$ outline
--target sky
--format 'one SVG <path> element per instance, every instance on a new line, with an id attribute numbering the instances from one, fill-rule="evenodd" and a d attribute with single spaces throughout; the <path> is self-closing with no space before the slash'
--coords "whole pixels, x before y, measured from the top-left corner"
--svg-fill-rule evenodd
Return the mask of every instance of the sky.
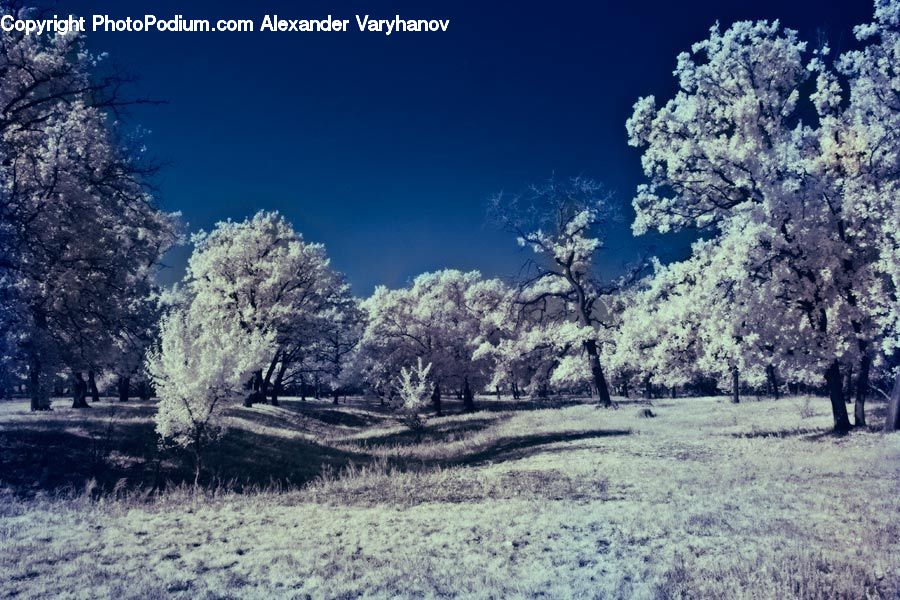
<path id="1" fill-rule="evenodd" d="M 225 0 L 98 2 L 62 0 L 49 4 L 57 13 L 104 14 L 119 18 L 153 13 L 161 18 L 253 18 L 258 24 L 266 13 L 286 18 L 348 18 L 353 29 L 355 16 L 450 19 L 447 33 L 270 33 L 87 33 L 90 49 L 109 53 L 109 62 L 138 77 L 131 95 L 164 100 L 166 104 L 133 108 L 126 127 L 145 129 L 150 154 L 166 164 L 157 180 L 159 205 L 182 213 L 189 230 L 210 229 L 220 219 L 240 220 L 262 209 L 281 211 L 308 240 L 325 243 L 334 267 L 346 274 L 357 295 L 368 295 L 377 284 L 399 287 L 421 272 L 441 268 L 479 269 L 487 276 L 514 276 L 526 256 L 512 237 L 486 223 L 486 200 L 500 191 L 513 192 L 551 177 L 587 176 L 605 183 L 621 206 L 623 218 L 606 232 L 601 269 L 611 275 L 646 251 L 670 261 L 685 256 L 691 235 L 633 238 L 630 232 L 631 198 L 642 177 L 639 151 L 626 144 L 625 122 L 637 97 L 651 93 L 665 100 L 673 94 L 675 55 L 706 37 L 710 25 L 748 19 L 779 19 L 812 43 L 824 36 L 836 52 L 852 43 L 851 26 L 868 21 L 872 10 L 869 1 L 725 1 L 721 0 L 554 2 L 248 2 Z M 169 254 L 161 281 L 172 282 L 182 275 L 189 247 Z"/>

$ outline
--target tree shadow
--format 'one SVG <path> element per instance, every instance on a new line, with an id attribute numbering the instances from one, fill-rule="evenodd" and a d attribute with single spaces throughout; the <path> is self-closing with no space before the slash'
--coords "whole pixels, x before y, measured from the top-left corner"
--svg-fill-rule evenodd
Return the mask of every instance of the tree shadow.
<path id="1" fill-rule="evenodd" d="M 794 437 L 812 440 L 834 437 L 834 432 L 829 428 L 819 428 L 803 428 L 772 430 L 758 430 L 747 432 L 741 432 L 728 434 L 732 437 L 740 439 L 773 438 L 790 438 Z"/>
<path id="2" fill-rule="evenodd" d="M 103 411 L 98 404 L 82 411 L 63 410 L 36 415 L 24 411 L 16 415 L 16 420 L 0 424 L 0 487 L 16 495 L 28 497 L 44 492 L 57 493 L 79 493 L 90 487 L 96 495 L 111 491 L 124 485 L 126 489 L 151 489 L 170 484 L 193 483 L 193 455 L 183 450 L 170 448 L 162 451 L 152 418 L 156 406 L 151 403 L 125 405 L 117 404 Z M 299 486 L 317 476 L 325 468 L 340 469 L 349 465 L 370 462 L 373 458 L 365 454 L 332 448 L 298 436 L 264 434 L 242 427 L 234 427 L 220 440 L 204 451 L 204 481 L 227 482 L 236 490 L 249 485 L 265 486 L 274 482 L 287 486 Z M 294 413 L 274 414 L 248 410 L 239 415 L 252 423 L 290 430 L 291 424 L 284 422 Z"/>
<path id="3" fill-rule="evenodd" d="M 484 430 L 505 420 L 503 417 L 487 417 L 483 418 L 471 418 L 463 420 L 447 421 L 428 425 L 422 434 L 421 443 L 414 432 L 406 430 L 352 440 L 351 443 L 361 445 L 413 446 L 422 443 L 442 443 L 456 441 L 464 438 L 468 434 Z"/>
<path id="4" fill-rule="evenodd" d="M 593 429 L 595 430 L 571 431 L 510 437 L 502 438 L 475 452 L 443 463 L 448 466 L 457 465 L 475 466 L 479 464 L 517 460 L 548 451 L 543 446 L 557 443 L 600 438 L 626 436 L 631 435 L 631 430 L 613 430 Z"/>
<path id="5" fill-rule="evenodd" d="M 15 493 L 27 495 L 39 492 L 65 489 L 76 490 L 83 489 L 93 479 L 99 489 L 111 488 L 123 478 L 136 485 L 145 485 L 152 481 L 154 471 L 150 464 L 157 458 L 157 436 L 151 423 L 118 423 L 108 426 L 101 422 L 86 426 L 84 422 L 51 422 L 37 425 L 17 423 L 15 428 L 7 428 L 0 432 L 0 484 L 7 486 Z"/>
<path id="6" fill-rule="evenodd" d="M 381 411 L 373 411 L 364 406 L 335 405 L 318 401 L 305 401 L 294 399 L 280 401 L 279 406 L 257 405 L 253 408 L 233 407 L 231 415 L 269 427 L 284 427 L 286 419 L 292 426 L 301 427 L 309 424 L 308 421 L 315 421 L 322 425 L 355 428 L 360 428 L 384 423 L 387 417 Z M 266 410 L 259 410 L 262 406 Z"/>
<path id="7" fill-rule="evenodd" d="M 333 448 L 302 438 L 288 438 L 271 436 L 242 429 L 233 429 L 206 454 L 205 461 L 211 479 L 227 482 L 231 488 L 238 490 L 244 486 L 265 486 L 273 483 L 289 487 L 302 485 L 320 475 L 324 469 L 338 471 L 352 464 L 358 465 L 372 462 L 374 458 L 367 454 Z"/>
<path id="8" fill-rule="evenodd" d="M 476 401 L 477 412 L 522 412 L 562 408 L 572 406 L 590 404 L 596 402 L 589 398 L 562 398 L 540 399 L 522 399 L 518 400 L 489 398 L 479 397 Z M 445 405 L 451 410 L 464 406 L 460 400 L 445 401 Z"/>

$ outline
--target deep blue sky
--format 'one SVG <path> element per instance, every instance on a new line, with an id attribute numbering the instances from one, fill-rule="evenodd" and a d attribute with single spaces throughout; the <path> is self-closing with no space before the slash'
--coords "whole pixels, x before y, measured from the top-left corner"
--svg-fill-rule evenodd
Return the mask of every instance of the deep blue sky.
<path id="1" fill-rule="evenodd" d="M 287 18 L 349 18 L 358 13 L 380 18 L 450 18 L 448 33 L 379 35 L 372 33 L 135 33 L 89 34 L 89 45 L 140 78 L 133 93 L 168 100 L 166 105 L 134 109 L 131 120 L 152 131 L 147 141 L 153 155 L 169 163 L 159 180 L 161 205 L 182 212 L 191 229 L 210 228 L 218 219 L 240 219 L 262 208 L 281 210 L 309 240 L 325 242 L 335 267 L 347 274 L 357 294 L 368 294 L 378 282 L 398 287 L 420 272 L 442 267 L 477 268 L 490 275 L 514 275 L 524 256 L 510 237 L 485 225 L 485 200 L 500 190 L 513 191 L 550 176 L 587 175 L 605 182 L 626 208 L 641 178 L 639 153 L 626 145 L 624 124 L 638 95 L 671 96 L 675 55 L 703 37 L 716 19 L 725 25 L 740 19 L 777 18 L 813 41 L 820 29 L 836 50 L 850 43 L 851 25 L 869 20 L 872 5 L 867 1 L 809 2 L 711 0 L 596 2 L 314 2 L 159 1 L 93 2 L 58 2 L 56 12 L 126 16 L 183 14 L 186 18 L 254 18 L 274 13 Z M 649 246 L 668 258 L 684 253 L 684 238 L 656 240 L 630 237 L 630 208 L 624 209 L 625 220 L 610 233 L 605 265 L 611 272 Z M 182 271 L 187 250 L 169 256 L 171 280 Z"/>

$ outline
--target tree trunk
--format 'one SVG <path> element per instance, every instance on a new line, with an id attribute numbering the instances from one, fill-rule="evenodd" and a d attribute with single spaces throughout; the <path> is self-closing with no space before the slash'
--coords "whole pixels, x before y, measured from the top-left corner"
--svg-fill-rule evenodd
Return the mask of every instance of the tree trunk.
<path id="1" fill-rule="evenodd" d="M 890 398 L 884 427 L 884 431 L 888 433 L 900 430 L 900 373 L 899 371 L 894 381 Z"/>
<path id="2" fill-rule="evenodd" d="M 272 386 L 271 399 L 271 403 L 274 407 L 279 405 L 279 397 L 282 393 L 283 379 L 286 371 L 287 363 L 283 361 L 280 366 L 274 382 Z M 302 393 L 302 382 L 301 385 L 301 395 Z M 305 395 L 303 399 L 305 400 Z"/>
<path id="3" fill-rule="evenodd" d="M 592 339 L 584 341 L 583 346 L 589 358 L 590 367 L 594 386 L 597 390 L 600 404 L 605 407 L 611 407 L 612 403 L 607 382 L 604 375 L 600 361 L 596 341 Z"/>
<path id="4" fill-rule="evenodd" d="M 276 352 L 276 357 L 271 361 L 265 375 L 261 380 L 260 387 L 260 401 L 265 403 L 269 398 L 269 391 L 271 387 L 271 379 L 276 367 L 278 363 L 278 355 Z M 273 396 L 273 405 L 277 405 L 277 396 Z"/>
<path id="5" fill-rule="evenodd" d="M 126 402 L 129 400 L 130 390 L 130 378 L 126 376 L 120 376 L 118 382 L 117 388 L 118 392 L 118 397 L 120 402 Z"/>
<path id="6" fill-rule="evenodd" d="M 194 450 L 194 460 L 195 464 L 194 481 L 194 487 L 197 487 L 199 485 L 200 477 L 202 470 L 202 458 L 201 449 L 195 445 Z"/>
<path id="7" fill-rule="evenodd" d="M 259 396 L 262 383 L 262 370 L 257 370 L 252 376 L 250 389 L 249 393 L 245 396 L 243 405 L 248 408 L 253 406 L 253 404 L 259 402 Z M 264 397 L 262 401 L 266 401 Z"/>
<path id="8" fill-rule="evenodd" d="M 649 400 L 653 398 L 653 390 L 650 376 L 648 374 L 644 379 L 644 395 L 645 399 Z"/>
<path id="9" fill-rule="evenodd" d="M 625 398 L 629 398 L 630 397 L 630 393 L 629 386 L 627 381 L 625 381 L 622 385 L 621 389 L 622 393 L 622 394 Z"/>
<path id="10" fill-rule="evenodd" d="M 90 407 L 86 400 L 87 390 L 87 385 L 81 372 L 73 372 L 73 401 L 72 408 L 88 408 Z"/>
<path id="11" fill-rule="evenodd" d="M 335 388 L 332 393 L 333 395 L 333 404 L 335 405 L 339 404 L 339 389 Z"/>
<path id="12" fill-rule="evenodd" d="M 740 402 L 739 375 L 739 369 L 733 367 L 732 372 L 732 403 L 736 404 Z"/>
<path id="13" fill-rule="evenodd" d="M 495 389 L 497 401 L 502 399 L 501 394 L 501 390 L 499 386 L 496 386 Z"/>
<path id="14" fill-rule="evenodd" d="M 844 391 L 844 397 L 846 405 L 851 403 L 853 389 L 852 388 L 853 368 L 852 364 L 848 367 L 848 371 L 846 377 Z"/>
<path id="15" fill-rule="evenodd" d="M 828 388 L 830 400 L 833 412 L 834 424 L 834 431 L 837 433 L 845 433 L 849 431 L 851 427 L 846 407 L 843 396 L 843 381 L 841 376 L 839 363 L 835 360 L 826 372 L 825 375 L 826 384 Z"/>
<path id="16" fill-rule="evenodd" d="M 856 427 L 866 427 L 865 412 L 865 402 L 869 386 L 869 376 L 871 365 L 871 359 L 868 354 L 864 354 L 860 363 L 860 369 L 856 385 L 856 394 L 854 410 L 854 422 Z"/>
<path id="17" fill-rule="evenodd" d="M 96 403 L 100 401 L 100 397 L 98 389 L 96 383 L 94 372 L 91 370 L 89 370 L 88 375 L 88 387 L 91 395 L 92 401 Z"/>
<path id="18" fill-rule="evenodd" d="M 677 389 L 675 385 L 671 386 L 671 398 L 673 399 L 677 398 Z"/>
<path id="19" fill-rule="evenodd" d="M 775 369 L 774 365 L 770 364 L 766 368 L 766 375 L 770 393 L 774 396 L 775 400 L 780 398 L 780 392 Z"/>
<path id="20" fill-rule="evenodd" d="M 32 357 L 29 366 L 29 385 L 30 407 L 31 411 L 42 411 L 49 410 L 50 408 L 44 397 L 44 391 L 41 384 L 41 375 L 42 365 L 40 361 L 37 357 Z"/>
<path id="21" fill-rule="evenodd" d="M 474 397 L 470 387 L 469 380 L 467 376 L 464 379 L 463 396 L 464 410 L 467 412 L 475 412 L 476 409 L 474 401 Z"/>
<path id="22" fill-rule="evenodd" d="M 435 383 L 431 399 L 437 415 L 438 417 L 442 416 L 441 396 L 441 392 L 439 383 Z"/>

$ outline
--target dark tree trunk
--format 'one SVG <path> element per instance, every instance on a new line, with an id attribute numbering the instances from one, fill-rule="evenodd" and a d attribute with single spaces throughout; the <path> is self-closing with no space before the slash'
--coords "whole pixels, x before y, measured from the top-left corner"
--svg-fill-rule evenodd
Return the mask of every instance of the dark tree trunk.
<path id="1" fill-rule="evenodd" d="M 150 399 L 153 392 L 150 384 L 146 381 L 142 381 L 139 387 L 140 392 L 139 392 L 141 400 L 145 401 Z"/>
<path id="2" fill-rule="evenodd" d="M 333 404 L 337 405 L 338 403 L 339 405 L 339 391 L 336 387 L 332 392 L 333 398 Z"/>
<path id="3" fill-rule="evenodd" d="M 86 400 L 87 392 L 87 385 L 81 372 L 73 372 L 73 401 L 72 408 L 89 408 L 89 405 Z"/>
<path id="4" fill-rule="evenodd" d="M 502 399 L 501 394 L 501 390 L 499 386 L 496 386 L 495 388 L 497 401 Z"/>
<path id="5" fill-rule="evenodd" d="M 843 395 L 843 381 L 841 376 L 839 363 L 835 360 L 826 372 L 825 377 L 827 387 L 833 412 L 834 424 L 834 431 L 837 433 L 845 433 L 849 431 L 851 427 Z"/>
<path id="6" fill-rule="evenodd" d="M 275 380 L 272 386 L 271 399 L 271 404 L 274 406 L 278 406 L 279 397 L 282 392 L 283 380 L 287 365 L 287 362 L 282 362 L 276 375 Z M 301 385 L 301 394 L 302 392 L 302 383 Z"/>
<path id="7" fill-rule="evenodd" d="M 733 367 L 732 372 L 732 395 L 731 401 L 736 404 L 740 402 L 739 373 L 739 369 Z"/>
<path id="8" fill-rule="evenodd" d="M 194 476 L 194 487 L 198 486 L 200 481 L 200 477 L 202 472 L 203 466 L 201 449 L 199 445 L 195 445 L 193 449 L 195 467 Z"/>
<path id="9" fill-rule="evenodd" d="M 625 398 L 629 398 L 630 397 L 630 393 L 629 386 L 627 381 L 626 381 L 622 384 L 621 388 L 622 394 Z"/>
<path id="10" fill-rule="evenodd" d="M 437 382 L 434 387 L 431 399 L 437 416 L 439 417 L 442 416 L 441 393 L 440 385 Z"/>
<path id="11" fill-rule="evenodd" d="M 467 376 L 464 379 L 464 385 L 462 393 L 463 397 L 464 409 L 467 412 L 474 412 L 476 409 L 474 401 L 474 397 L 470 387 L 469 380 Z"/>
<path id="12" fill-rule="evenodd" d="M 100 398 L 99 392 L 96 384 L 95 375 L 91 369 L 88 373 L 88 386 L 91 396 L 93 402 L 99 402 Z"/>
<path id="13" fill-rule="evenodd" d="M 884 427 L 884 431 L 887 433 L 900 430 L 900 373 L 898 373 L 894 381 L 889 403 Z"/>
<path id="14" fill-rule="evenodd" d="M 850 364 L 846 377 L 844 391 L 844 397 L 846 405 L 851 403 L 853 388 L 852 384 L 853 372 L 853 368 Z"/>
<path id="15" fill-rule="evenodd" d="M 42 364 L 38 358 L 32 356 L 29 366 L 29 385 L 30 407 L 31 411 L 40 411 L 49 410 L 49 406 L 47 406 L 44 400 L 44 396 L 41 384 L 41 374 Z"/>
<path id="16" fill-rule="evenodd" d="M 769 391 L 774 397 L 776 399 L 780 399 L 780 393 L 779 386 L 774 365 L 769 364 L 766 368 L 766 374 Z"/>
<path id="17" fill-rule="evenodd" d="M 253 406 L 253 404 L 260 401 L 260 392 L 262 384 L 262 370 L 257 370 L 252 376 L 250 392 L 245 397 L 243 405 L 248 408 Z M 262 401 L 266 401 L 264 397 Z"/>
<path id="18" fill-rule="evenodd" d="M 117 391 L 118 389 L 118 397 L 120 402 L 126 402 L 129 400 L 130 392 L 130 378 L 126 376 L 120 376 L 118 380 Z"/>
<path id="19" fill-rule="evenodd" d="M 856 387 L 856 394 L 854 410 L 854 422 L 856 427 L 866 427 L 865 410 L 865 403 L 869 385 L 869 376 L 871 365 L 871 359 L 868 354 L 864 354 L 860 362 L 860 370 L 858 376 Z"/>
<path id="20" fill-rule="evenodd" d="M 596 341 L 591 339 L 584 342 L 583 346 L 589 358 L 591 372 L 594 386 L 597 390 L 600 404 L 605 407 L 611 407 L 612 403 L 607 382 L 604 375 L 600 361 Z"/>
<path id="21" fill-rule="evenodd" d="M 275 359 L 273 359 L 260 383 L 260 402 L 266 402 L 269 398 L 269 391 L 271 388 L 271 379 L 276 367 L 278 363 L 278 356 L 277 353 Z M 277 405 L 277 396 L 274 396 L 273 405 Z"/>
<path id="22" fill-rule="evenodd" d="M 513 382 L 511 385 L 512 394 L 514 400 L 519 400 L 520 398 L 520 394 L 518 386 L 516 382 Z"/>
<path id="23" fill-rule="evenodd" d="M 671 386 L 671 398 L 673 399 L 677 398 L 677 389 L 675 385 Z"/>
<path id="24" fill-rule="evenodd" d="M 644 395 L 645 399 L 649 400 L 653 398 L 653 389 L 650 377 L 648 374 L 644 379 Z"/>

